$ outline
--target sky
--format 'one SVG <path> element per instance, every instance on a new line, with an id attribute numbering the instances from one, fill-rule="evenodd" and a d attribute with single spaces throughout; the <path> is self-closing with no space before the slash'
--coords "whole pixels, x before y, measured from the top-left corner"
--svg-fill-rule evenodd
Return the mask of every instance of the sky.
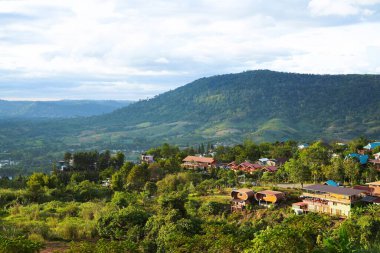
<path id="1" fill-rule="evenodd" d="M 380 74 L 380 0 L 187 0 L 79 0 L 0 0 L 0 99 L 15 100 L 103 99 L 134 100 L 145 99 L 186 84 L 199 78 L 226 73 L 236 73 L 248 70 L 263 69 L 289 72 L 327 74 L 346 74 L 351 73 Z"/>

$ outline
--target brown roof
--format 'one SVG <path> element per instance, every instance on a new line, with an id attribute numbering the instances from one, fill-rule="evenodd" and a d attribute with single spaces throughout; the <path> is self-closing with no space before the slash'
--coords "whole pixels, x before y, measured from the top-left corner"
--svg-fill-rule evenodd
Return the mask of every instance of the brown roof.
<path id="1" fill-rule="evenodd" d="M 246 188 L 240 188 L 242 189 L 233 190 L 231 191 L 240 192 L 245 192 L 243 193 L 253 192 L 253 190 Z"/>
<path id="2" fill-rule="evenodd" d="M 380 186 L 380 181 L 378 181 L 374 182 L 366 183 L 367 185 L 371 185 Z"/>
<path id="3" fill-rule="evenodd" d="M 184 160 L 183 158 L 183 162 L 192 162 L 209 163 L 213 163 L 216 161 L 212 158 L 208 157 L 189 156 L 187 156 Z"/>
<path id="4" fill-rule="evenodd" d="M 351 188 L 336 187 L 327 185 L 316 184 L 316 185 L 305 186 L 303 189 L 307 190 L 318 191 L 320 192 L 333 193 L 348 196 L 357 195 L 366 191 L 362 190 L 359 190 Z"/>
<path id="5" fill-rule="evenodd" d="M 254 197 L 254 191 L 250 189 L 246 188 L 240 188 L 242 189 L 232 190 L 231 195 L 234 199 L 240 199 L 247 200 Z"/>
<path id="6" fill-rule="evenodd" d="M 358 186 L 354 186 L 353 188 L 358 190 L 362 190 L 369 194 L 373 192 L 374 190 L 375 189 L 368 186 L 356 185 Z"/>
<path id="7" fill-rule="evenodd" d="M 279 191 L 265 190 L 261 191 L 256 193 L 258 193 L 268 195 L 284 195 L 284 193 Z"/>

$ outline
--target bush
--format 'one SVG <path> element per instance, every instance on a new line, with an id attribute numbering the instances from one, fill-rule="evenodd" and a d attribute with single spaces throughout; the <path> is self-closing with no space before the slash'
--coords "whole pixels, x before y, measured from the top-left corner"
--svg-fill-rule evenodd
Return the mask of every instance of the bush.
<path id="1" fill-rule="evenodd" d="M 118 239 L 122 239 L 126 238 L 128 230 L 134 226 L 143 227 L 149 218 L 149 214 L 143 210 L 133 207 L 128 207 L 128 208 L 107 215 L 100 218 L 97 224 L 97 228 L 99 235 L 105 238 Z"/>
<path id="2" fill-rule="evenodd" d="M 217 202 L 212 201 L 204 203 L 203 203 L 199 209 L 199 212 L 203 215 L 217 215 L 221 214 L 225 211 L 226 211 L 227 206 L 228 205 Z"/>
<path id="3" fill-rule="evenodd" d="M 136 244 L 133 242 L 128 240 L 122 241 L 109 241 L 102 239 L 101 239 L 95 243 L 97 244 L 87 242 L 73 243 L 70 244 L 70 249 L 64 252 L 69 253 L 131 253 L 138 252 Z"/>
<path id="4" fill-rule="evenodd" d="M 36 242 L 26 239 L 23 237 L 11 238 L 7 238 L 0 236 L 0 253 L 34 253 L 38 252 L 42 248 L 42 244 L 40 242 Z"/>
<path id="5" fill-rule="evenodd" d="M 59 223 L 55 230 L 57 236 L 63 239 L 68 240 L 91 239 L 93 239 L 97 234 L 96 227 L 96 223 L 91 221 L 83 222 L 83 220 L 78 218 L 70 217 L 66 217 L 63 221 Z"/>

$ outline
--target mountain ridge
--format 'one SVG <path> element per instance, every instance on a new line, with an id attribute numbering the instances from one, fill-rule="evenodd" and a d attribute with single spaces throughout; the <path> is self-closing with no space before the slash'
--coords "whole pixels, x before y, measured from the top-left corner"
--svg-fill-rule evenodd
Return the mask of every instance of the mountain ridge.
<path id="1" fill-rule="evenodd" d="M 349 139 L 364 135 L 374 139 L 380 139 L 380 75 L 322 75 L 287 73 L 264 70 L 257 70 L 198 79 L 188 84 L 150 99 L 137 102 L 104 115 L 66 120 L 45 120 L 40 122 L 28 123 L 17 122 L 0 124 L 0 141 L 2 136 L 4 141 L 15 148 L 24 148 L 24 142 L 37 149 L 44 145 L 57 150 L 93 148 L 101 149 L 110 148 L 135 150 L 148 148 L 165 142 L 185 146 L 208 142 L 239 143 L 246 139 L 251 139 L 257 142 L 274 141 L 289 139 L 304 141 L 319 139 Z"/>
<path id="2" fill-rule="evenodd" d="M 69 100 L 47 101 L 17 101 L 1 100 L 0 98 L 0 118 L 65 118 L 86 117 L 104 114 L 105 113 L 109 113 L 121 107 L 127 106 L 132 103 L 132 101 L 110 100 Z"/>

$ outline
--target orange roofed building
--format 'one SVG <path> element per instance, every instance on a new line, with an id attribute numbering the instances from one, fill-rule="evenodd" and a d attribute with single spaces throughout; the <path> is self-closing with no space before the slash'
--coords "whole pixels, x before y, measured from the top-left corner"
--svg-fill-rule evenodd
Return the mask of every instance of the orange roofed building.
<path id="1" fill-rule="evenodd" d="M 194 169 L 200 168 L 203 169 L 214 167 L 216 167 L 216 160 L 215 162 L 214 158 L 208 157 L 188 156 L 186 157 L 186 158 L 181 161 L 183 161 L 182 166 L 183 168 Z"/>

